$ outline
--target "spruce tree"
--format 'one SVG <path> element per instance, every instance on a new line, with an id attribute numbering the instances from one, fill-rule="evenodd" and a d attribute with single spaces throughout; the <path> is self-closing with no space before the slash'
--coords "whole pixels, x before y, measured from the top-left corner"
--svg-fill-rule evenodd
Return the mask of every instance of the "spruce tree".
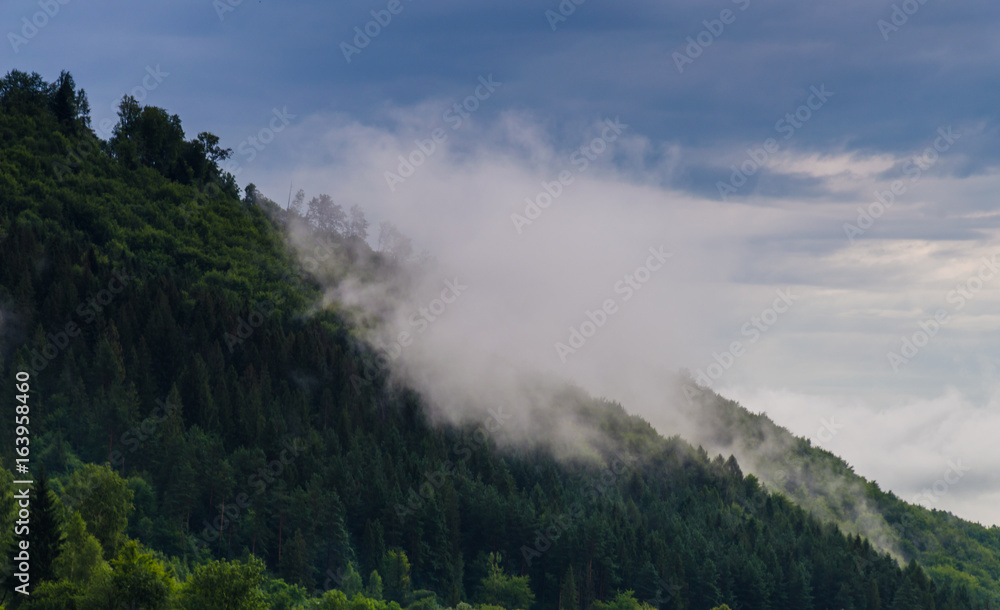
<path id="1" fill-rule="evenodd" d="M 35 496 L 32 502 L 32 519 L 30 539 L 33 560 L 32 565 L 36 582 L 53 580 L 53 564 L 60 555 L 65 538 L 61 530 L 61 524 L 57 511 L 55 498 L 49 488 L 46 470 L 43 466 L 35 482 Z"/>

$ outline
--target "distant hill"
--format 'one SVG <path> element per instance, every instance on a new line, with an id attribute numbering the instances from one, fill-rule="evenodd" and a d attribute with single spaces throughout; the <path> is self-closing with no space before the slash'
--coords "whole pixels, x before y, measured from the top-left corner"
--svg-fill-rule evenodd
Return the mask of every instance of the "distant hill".
<path id="1" fill-rule="evenodd" d="M 947 512 L 908 503 L 855 473 L 844 460 L 777 425 L 765 415 L 751 413 L 737 403 L 722 397 L 688 378 L 679 380 L 680 395 L 674 397 L 687 422 L 694 422 L 692 434 L 703 442 L 711 452 L 732 453 L 748 471 L 757 474 L 767 488 L 779 492 L 824 521 L 834 522 L 845 532 L 861 534 L 881 550 L 887 551 L 901 561 L 916 560 L 938 581 L 963 582 L 992 596 L 1000 595 L 1000 526 L 985 527 L 963 520 Z"/>

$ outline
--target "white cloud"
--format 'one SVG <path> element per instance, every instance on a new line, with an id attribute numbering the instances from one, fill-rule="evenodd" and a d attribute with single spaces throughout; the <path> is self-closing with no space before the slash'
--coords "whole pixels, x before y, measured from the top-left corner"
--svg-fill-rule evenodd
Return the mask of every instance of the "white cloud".
<path id="1" fill-rule="evenodd" d="M 954 388 L 948 388 L 935 397 L 892 402 L 863 400 L 857 397 L 803 394 L 782 389 L 731 386 L 720 391 L 754 412 L 762 412 L 792 431 L 841 457 L 854 467 L 856 473 L 878 483 L 904 500 L 947 511 L 988 526 L 1000 524 L 995 505 L 1000 489 L 1000 453 L 996 451 L 995 431 L 1000 428 L 1000 393 L 984 404 L 976 404 Z M 817 435 L 823 421 L 833 418 L 840 427 L 834 435 Z"/>
<path id="2" fill-rule="evenodd" d="M 966 221 L 925 202 L 983 191 L 983 179 L 970 184 L 955 178 L 924 178 L 852 245 L 841 230 L 869 200 L 839 203 L 755 198 L 752 204 L 706 200 L 660 186 L 669 168 L 643 166 L 637 161 L 651 145 L 644 135 L 626 131 L 581 171 L 540 124 L 514 112 L 486 125 L 473 120 L 456 131 L 445 127 L 446 139 L 393 192 L 385 177 L 440 125 L 426 107 L 411 115 L 396 109 L 396 127 L 373 127 L 342 116 L 307 116 L 274 144 L 295 168 L 292 181 L 311 195 L 326 191 L 346 207 L 357 203 L 375 220 L 390 219 L 438 258 L 442 267 L 423 292 L 398 306 L 397 327 L 448 278 L 459 277 L 469 290 L 438 319 L 402 359 L 414 377 L 437 389 L 434 380 L 448 380 L 447 399 L 457 405 L 486 387 L 502 392 L 491 376 L 500 366 L 569 378 L 592 393 L 621 401 L 630 410 L 647 416 L 665 408 L 663 376 L 681 367 L 706 368 L 739 340 L 743 350 L 714 385 L 737 388 L 752 409 L 774 411 L 776 423 L 809 429 L 817 405 L 861 423 L 836 438 L 833 449 L 901 494 L 913 489 L 947 457 L 974 458 L 960 453 L 964 435 L 980 438 L 984 417 L 966 401 L 985 400 L 996 377 L 995 338 L 980 331 L 995 328 L 1000 275 L 959 310 L 946 299 L 949 291 L 975 274 L 983 258 L 1000 249 L 991 233 L 953 238 Z M 886 187 L 875 178 L 889 163 L 886 159 L 801 156 L 783 162 L 816 175 L 853 176 L 859 193 Z M 915 413 L 942 416 L 948 403 L 962 406 L 934 436 L 938 448 L 930 450 L 912 413 L 904 423 L 884 414 L 863 419 L 864 409 L 825 396 L 851 396 L 865 404 L 904 399 L 922 407 Z M 886 356 L 940 308 L 947 308 L 952 319 L 907 363 L 894 372 Z M 993 487 L 969 485 L 939 500 L 966 517 L 985 518 Z M 616 312 L 564 363 L 555 349 L 610 298 Z M 674 255 L 628 301 L 615 289 L 660 246 Z M 745 326 L 773 304 L 777 290 L 790 288 L 800 299 L 751 343 Z M 563 170 L 573 179 L 519 234 L 511 218 L 558 180 Z M 270 194 L 287 192 L 289 176 L 254 167 L 254 181 Z M 602 133 L 601 116 L 596 118 L 577 140 L 583 146 Z M 762 394 L 780 406 L 763 404 L 752 388 L 788 388 L 787 394 Z M 969 398 L 938 399 L 949 385 L 962 384 Z M 982 473 L 998 454 L 975 463 Z M 892 470 L 896 459 L 916 471 Z M 683 154 L 673 143 L 656 146 Z"/>

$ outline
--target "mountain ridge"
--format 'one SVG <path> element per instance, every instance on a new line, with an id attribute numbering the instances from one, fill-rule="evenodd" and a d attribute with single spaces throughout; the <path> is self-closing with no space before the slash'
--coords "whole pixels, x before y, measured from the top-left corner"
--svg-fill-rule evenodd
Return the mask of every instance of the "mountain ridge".
<path id="1" fill-rule="evenodd" d="M 396 382 L 342 305 L 320 309 L 321 279 L 382 278 L 406 274 L 404 249 L 375 251 L 334 224 L 322 230 L 321 220 L 339 218 L 332 203 L 317 196 L 304 217 L 282 209 L 248 185 L 243 195 L 216 164 L 226 153 L 209 133 L 186 141 L 178 117 L 125 101 L 112 140 L 98 141 L 88 126 L 85 97 L 66 72 L 54 83 L 14 71 L 0 81 L 0 226 L 5 265 L 0 270 L 0 375 L 11 381 L 40 353 L 46 361 L 33 384 L 33 456 L 52 473 L 52 518 L 65 538 L 50 574 L 35 573 L 38 595 L 30 601 L 9 597 L 13 608 L 74 607 L 127 603 L 149 607 L 215 607 L 218 591 L 246 582 L 244 591 L 224 593 L 235 607 L 429 609 L 475 604 L 481 609 L 709 608 L 727 603 L 733 610 L 783 608 L 985 608 L 990 592 L 964 571 L 938 571 L 933 582 L 915 560 L 903 567 L 863 539 L 813 517 L 742 471 L 740 464 L 657 430 L 619 405 L 558 383 L 510 421 L 440 423 L 419 393 Z M 285 238 L 293 223 L 303 223 L 332 250 L 329 265 L 307 268 Z M 521 429 L 543 435 L 558 421 L 585 423 L 594 436 L 543 446 L 516 442 Z M 732 418 L 729 434 L 761 435 L 738 409 L 711 403 L 704 409 Z M 54 171 L 83 141 L 92 144 L 68 172 Z M 97 308 L 77 309 L 104 289 L 111 297 Z M 128 287 L 111 295 L 114 273 L 130 277 Z M 5 526 L 0 541 L 5 559 L 15 540 Z M 0 439 L 13 437 L 11 421 L 1 418 Z M 5 392 L 0 407 L 12 413 L 15 399 Z M 0 518 L 11 519 L 13 504 L 0 504 Z M 6 499 L 11 477 L 5 468 L 0 483 Z M 81 333 L 58 335 L 73 320 Z"/>

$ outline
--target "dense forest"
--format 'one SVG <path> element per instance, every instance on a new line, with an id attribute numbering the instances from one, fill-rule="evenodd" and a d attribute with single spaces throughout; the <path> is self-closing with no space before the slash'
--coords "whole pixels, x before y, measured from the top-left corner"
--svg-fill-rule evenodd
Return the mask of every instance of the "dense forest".
<path id="1" fill-rule="evenodd" d="M 209 132 L 187 141 L 179 117 L 125 97 L 112 138 L 101 141 L 90 128 L 86 95 L 66 72 L 50 84 L 37 74 L 12 71 L 0 83 L 0 269 L 0 447 L 0 563 L 5 608 L 297 608 L 454 610 L 765 609 L 969 610 L 992 607 L 997 563 L 926 571 L 915 546 L 901 562 L 830 521 L 823 521 L 743 472 L 734 457 L 713 456 L 676 436 L 665 438 L 619 405 L 566 386 L 553 406 L 600 431 L 607 442 L 573 459 L 557 459 L 546 449 L 499 443 L 500 414 L 468 426 L 432 425 L 422 396 L 396 383 L 350 321 L 337 307 L 317 310 L 318 274 L 372 277 L 405 273 L 411 245 L 389 225 L 382 225 L 379 248 L 369 247 L 364 213 L 321 196 L 282 209 L 250 185 L 241 190 L 219 164 L 231 153 Z M 32 475 L 31 596 L 16 593 L 12 452 L 18 371 L 30 373 Z M 309 226 L 326 269 L 302 260 L 285 239 L 292 226 Z M 997 548 L 997 531 L 984 529 L 980 545 Z M 995 580 L 989 587 L 975 575 L 986 570 Z"/>
<path id="2" fill-rule="evenodd" d="M 843 531 L 860 534 L 879 543 L 880 548 L 889 549 L 899 558 L 915 558 L 935 580 L 962 582 L 993 600 L 1000 595 L 1000 526 L 987 528 L 961 519 L 945 511 L 927 509 L 915 503 L 909 503 L 858 475 L 845 461 L 778 426 L 765 415 L 750 413 L 735 402 L 723 398 L 688 379 L 683 386 L 686 398 L 678 404 L 693 406 L 686 414 L 687 420 L 697 422 L 698 436 L 715 451 L 734 452 L 746 468 L 758 473 L 765 486 L 778 492 L 823 520 L 836 523 Z"/>

